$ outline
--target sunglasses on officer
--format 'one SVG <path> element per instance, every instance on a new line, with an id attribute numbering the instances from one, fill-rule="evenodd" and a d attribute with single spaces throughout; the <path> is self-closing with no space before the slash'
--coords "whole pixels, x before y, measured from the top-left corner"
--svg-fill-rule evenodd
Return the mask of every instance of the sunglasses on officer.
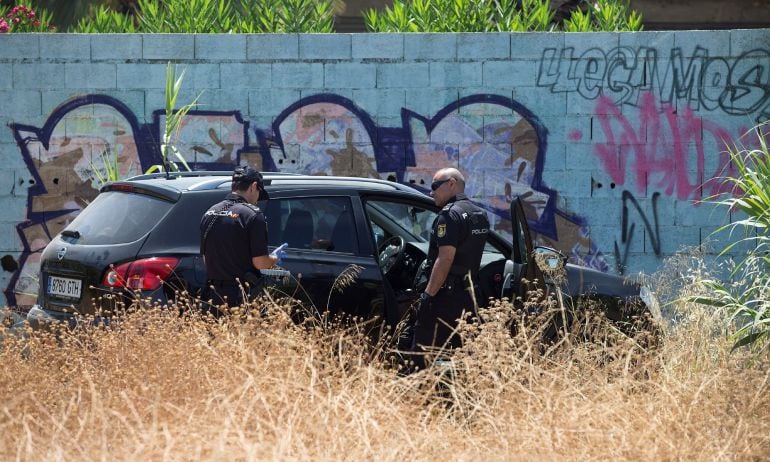
<path id="1" fill-rule="evenodd" d="M 439 188 L 445 183 L 451 180 L 453 178 L 450 178 L 452 177 L 441 180 L 439 180 L 432 182 L 431 187 L 431 191 L 435 191 Z"/>

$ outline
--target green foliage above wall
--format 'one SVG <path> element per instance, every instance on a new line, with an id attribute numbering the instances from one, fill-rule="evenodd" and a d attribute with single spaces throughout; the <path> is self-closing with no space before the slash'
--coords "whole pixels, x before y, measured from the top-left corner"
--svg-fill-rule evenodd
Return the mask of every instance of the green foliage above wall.
<path id="1" fill-rule="evenodd" d="M 393 5 L 380 10 L 370 9 L 363 14 L 367 30 L 374 32 L 487 32 L 510 31 L 611 31 L 642 30 L 641 16 L 631 9 L 627 0 L 600 0 L 585 6 L 586 10 L 576 9 L 564 23 L 560 24 L 555 21 L 555 13 L 551 8 L 549 0 L 394 0 Z"/>

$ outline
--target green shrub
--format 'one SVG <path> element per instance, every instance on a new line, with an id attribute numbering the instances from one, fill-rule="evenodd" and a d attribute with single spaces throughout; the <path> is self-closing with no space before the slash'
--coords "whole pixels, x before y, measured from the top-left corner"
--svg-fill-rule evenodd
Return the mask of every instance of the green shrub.
<path id="1" fill-rule="evenodd" d="M 730 187 L 732 194 L 724 199 L 711 198 L 715 203 L 725 207 L 727 211 L 740 212 L 746 217 L 721 228 L 717 232 L 729 229 L 733 232 L 742 232 L 745 237 L 725 247 L 721 254 L 726 254 L 738 245 L 748 244 L 751 248 L 734 268 L 727 284 L 712 278 L 705 283 L 711 290 L 711 294 L 697 297 L 696 301 L 727 310 L 738 329 L 732 337 L 733 349 L 743 346 L 751 346 L 761 350 L 764 346 L 770 347 L 770 155 L 767 142 L 767 135 L 764 131 L 769 124 L 765 123 L 755 128 L 758 139 L 758 147 L 750 148 L 737 144 L 728 148 L 731 164 L 738 176 L 727 176 L 723 178 L 724 184 Z"/>
<path id="2" fill-rule="evenodd" d="M 335 0 L 237 0 L 235 8 L 239 13 L 240 19 L 238 32 L 245 33 L 274 33 L 278 32 L 293 33 L 327 33 L 334 32 L 334 26 Z"/>
<path id="3" fill-rule="evenodd" d="M 379 11 L 375 9 L 366 10 L 363 14 L 365 25 L 370 32 L 483 32 L 506 31 L 546 31 L 557 30 L 561 27 L 554 22 L 555 14 L 551 8 L 549 0 L 395 0 L 391 6 Z M 577 9 L 564 25 L 564 30 L 577 31 L 600 31 L 641 30 L 641 16 L 630 9 L 627 0 L 598 0 L 587 13 Z"/>
<path id="4" fill-rule="evenodd" d="M 68 31 L 76 33 L 132 33 L 136 32 L 135 20 L 132 15 L 124 14 L 113 10 L 101 4 L 97 9 L 92 10 L 88 17 L 83 18 L 73 27 Z"/>
<path id="5" fill-rule="evenodd" d="M 141 32 L 154 33 L 225 33 L 234 32 L 237 22 L 231 0 L 137 0 L 137 18 Z"/>

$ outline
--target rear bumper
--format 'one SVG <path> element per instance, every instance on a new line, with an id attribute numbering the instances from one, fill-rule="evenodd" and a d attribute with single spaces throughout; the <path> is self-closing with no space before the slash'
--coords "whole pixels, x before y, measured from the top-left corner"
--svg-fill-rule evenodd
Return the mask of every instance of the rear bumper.
<path id="1" fill-rule="evenodd" d="M 75 316 L 73 313 L 64 313 L 45 310 L 38 305 L 35 305 L 28 311 L 26 320 L 30 327 L 36 330 L 40 329 L 43 330 L 47 329 L 51 325 L 63 323 L 67 324 L 69 327 L 73 327 L 77 324 Z"/>

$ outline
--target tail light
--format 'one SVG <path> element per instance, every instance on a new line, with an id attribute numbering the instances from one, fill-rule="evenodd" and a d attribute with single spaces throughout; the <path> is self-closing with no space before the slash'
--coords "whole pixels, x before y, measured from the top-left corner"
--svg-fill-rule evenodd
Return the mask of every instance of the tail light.
<path id="1" fill-rule="evenodd" d="M 142 259 L 122 264 L 116 267 L 110 269 L 106 272 L 102 282 L 104 286 L 112 288 L 126 288 L 134 290 L 146 290 L 151 291 L 157 289 L 166 280 L 178 263 L 179 259 L 174 257 L 154 257 L 152 258 Z"/>

